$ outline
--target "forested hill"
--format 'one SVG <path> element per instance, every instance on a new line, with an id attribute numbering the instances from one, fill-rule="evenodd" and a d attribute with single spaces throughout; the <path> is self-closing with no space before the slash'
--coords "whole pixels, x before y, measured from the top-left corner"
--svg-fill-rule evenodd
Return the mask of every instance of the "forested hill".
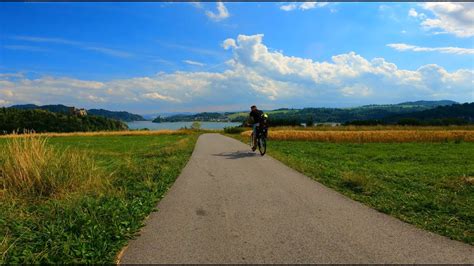
<path id="1" fill-rule="evenodd" d="M 441 100 L 437 101 L 420 101 L 408 102 L 404 102 L 397 105 L 408 106 L 416 106 L 414 105 L 420 106 L 431 107 L 446 106 L 454 104 L 458 103 L 457 102 L 449 100 Z"/>
<path id="2" fill-rule="evenodd" d="M 20 109 L 25 110 L 33 110 L 38 109 L 45 110 L 56 113 L 69 113 L 69 107 L 61 104 L 55 105 L 44 105 L 40 106 L 33 104 L 26 104 L 22 105 L 14 105 L 8 108 Z"/>
<path id="3" fill-rule="evenodd" d="M 474 102 L 470 103 L 458 104 L 447 106 L 440 106 L 432 109 L 416 112 L 396 115 L 385 118 L 384 121 L 388 123 L 409 124 L 429 124 L 433 125 L 438 124 L 470 124 L 474 123 Z"/>
<path id="4" fill-rule="evenodd" d="M 298 125 L 302 123 L 307 123 L 316 122 L 320 123 L 325 122 L 336 122 L 343 123 L 356 120 L 368 120 L 381 119 L 399 114 L 409 113 L 431 109 L 439 106 L 443 106 L 455 104 L 457 102 L 446 100 L 440 101 L 423 101 L 405 102 L 397 104 L 375 105 L 368 105 L 351 108 L 314 108 L 292 109 L 282 108 L 274 110 L 269 110 L 265 111 L 270 117 L 271 123 L 275 125 Z M 244 112 L 210 113 L 201 113 L 189 115 L 175 115 L 167 117 L 157 117 L 154 122 L 198 121 L 223 121 L 242 122 L 248 117 L 248 111 Z"/>
<path id="5" fill-rule="evenodd" d="M 91 109 L 86 111 L 90 115 L 100 116 L 108 118 L 113 119 L 119 120 L 127 122 L 134 121 L 141 121 L 146 120 L 142 116 L 123 111 L 112 111 L 101 109 Z M 12 108 L 26 110 L 31 110 L 38 109 L 45 110 L 56 113 L 60 113 L 69 114 L 69 107 L 61 104 L 55 105 L 46 105 L 40 106 L 33 104 L 26 104 L 24 105 L 14 105 L 9 108 Z"/>
<path id="6" fill-rule="evenodd" d="M 152 121 L 156 123 L 165 122 L 171 122 L 192 121 L 217 121 L 215 122 L 224 121 L 229 121 L 230 119 L 227 115 L 231 113 L 204 112 L 203 113 L 193 114 L 180 114 L 167 117 L 163 117 L 159 116 Z"/>
<path id="7" fill-rule="evenodd" d="M 397 104 L 375 105 L 368 105 L 351 108 L 306 108 L 298 110 L 287 110 L 286 112 L 282 110 L 272 116 L 274 120 L 279 120 L 285 123 L 284 120 L 301 123 L 310 122 L 336 122 L 343 123 L 356 120 L 377 120 L 396 115 L 428 110 L 440 106 L 447 106 L 457 103 L 453 101 L 444 100 L 442 101 L 426 101 L 406 102 Z"/>
<path id="8" fill-rule="evenodd" d="M 120 121 L 96 116 L 81 116 L 71 115 L 59 112 L 51 112 L 46 110 L 34 109 L 25 110 L 12 108 L 0 108 L 0 134 L 8 134 L 15 131 L 21 133 L 27 130 L 32 130 L 38 133 L 47 132 L 77 132 L 94 131 L 125 130 L 129 127 L 124 123 Z"/>
<path id="9" fill-rule="evenodd" d="M 104 117 L 123 121 L 127 122 L 136 121 L 143 121 L 145 120 L 142 116 L 124 111 L 111 111 L 103 109 L 89 109 L 87 111 L 89 115 L 101 116 Z"/>

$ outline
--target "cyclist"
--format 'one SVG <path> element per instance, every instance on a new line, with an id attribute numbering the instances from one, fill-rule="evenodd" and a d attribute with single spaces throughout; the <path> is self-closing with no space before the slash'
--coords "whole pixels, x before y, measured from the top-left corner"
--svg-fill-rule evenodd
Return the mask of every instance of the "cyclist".
<path id="1" fill-rule="evenodd" d="M 249 114 L 249 120 L 252 120 L 251 124 L 253 129 L 253 133 L 252 131 L 253 136 L 252 151 L 256 151 L 257 137 L 257 130 L 260 125 L 264 126 L 264 123 L 266 116 L 263 112 L 263 111 L 256 109 L 258 108 L 254 105 L 252 106 L 251 107 L 251 111 Z"/>

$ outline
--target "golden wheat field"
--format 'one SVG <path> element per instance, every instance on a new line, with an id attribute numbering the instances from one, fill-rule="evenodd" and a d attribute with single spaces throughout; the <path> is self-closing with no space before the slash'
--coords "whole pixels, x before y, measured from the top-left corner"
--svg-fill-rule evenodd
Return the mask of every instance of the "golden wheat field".
<path id="1" fill-rule="evenodd" d="M 459 141 L 474 142 L 474 131 L 470 130 L 376 130 L 354 131 L 326 130 L 326 131 L 292 130 L 271 130 L 270 128 L 268 136 L 270 140 L 302 140 L 313 141 L 336 142 L 356 142 L 360 143 L 367 142 L 431 142 L 454 141 Z M 240 134 L 243 136 L 249 137 L 252 131 L 246 131 Z"/>
<path id="2" fill-rule="evenodd" d="M 291 126 L 284 126 L 272 127 L 272 129 L 277 130 L 290 130 L 313 131 L 381 131 L 391 130 L 410 131 L 414 130 L 419 131 L 442 131 L 465 130 L 474 130 L 474 125 L 461 125 L 439 126 L 418 126 L 396 125 L 370 125 L 372 126 L 354 125 L 334 126 L 328 125 L 320 125 L 311 127 Z"/>

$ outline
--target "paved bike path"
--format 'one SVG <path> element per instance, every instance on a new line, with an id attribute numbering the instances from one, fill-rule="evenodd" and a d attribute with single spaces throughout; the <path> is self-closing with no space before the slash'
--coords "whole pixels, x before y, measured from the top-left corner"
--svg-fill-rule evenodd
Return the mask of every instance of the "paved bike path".
<path id="1" fill-rule="evenodd" d="M 136 239 L 130 242 L 121 259 L 121 263 L 470 263 L 474 263 L 474 247 L 420 229 L 378 212 L 350 199 L 291 169 L 268 156 L 262 157 L 250 151 L 248 146 L 233 139 L 217 134 L 205 134 L 200 137 L 190 160 L 172 187 L 158 205 L 159 211 L 152 213 Z"/>

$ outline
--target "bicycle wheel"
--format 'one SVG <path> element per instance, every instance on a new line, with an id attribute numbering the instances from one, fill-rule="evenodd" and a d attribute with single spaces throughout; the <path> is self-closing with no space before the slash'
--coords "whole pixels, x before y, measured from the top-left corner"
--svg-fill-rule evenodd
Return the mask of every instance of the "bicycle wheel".
<path id="1" fill-rule="evenodd" d="M 266 138 L 264 137 L 262 137 L 258 139 L 258 146 L 261 156 L 263 156 L 266 152 Z"/>

